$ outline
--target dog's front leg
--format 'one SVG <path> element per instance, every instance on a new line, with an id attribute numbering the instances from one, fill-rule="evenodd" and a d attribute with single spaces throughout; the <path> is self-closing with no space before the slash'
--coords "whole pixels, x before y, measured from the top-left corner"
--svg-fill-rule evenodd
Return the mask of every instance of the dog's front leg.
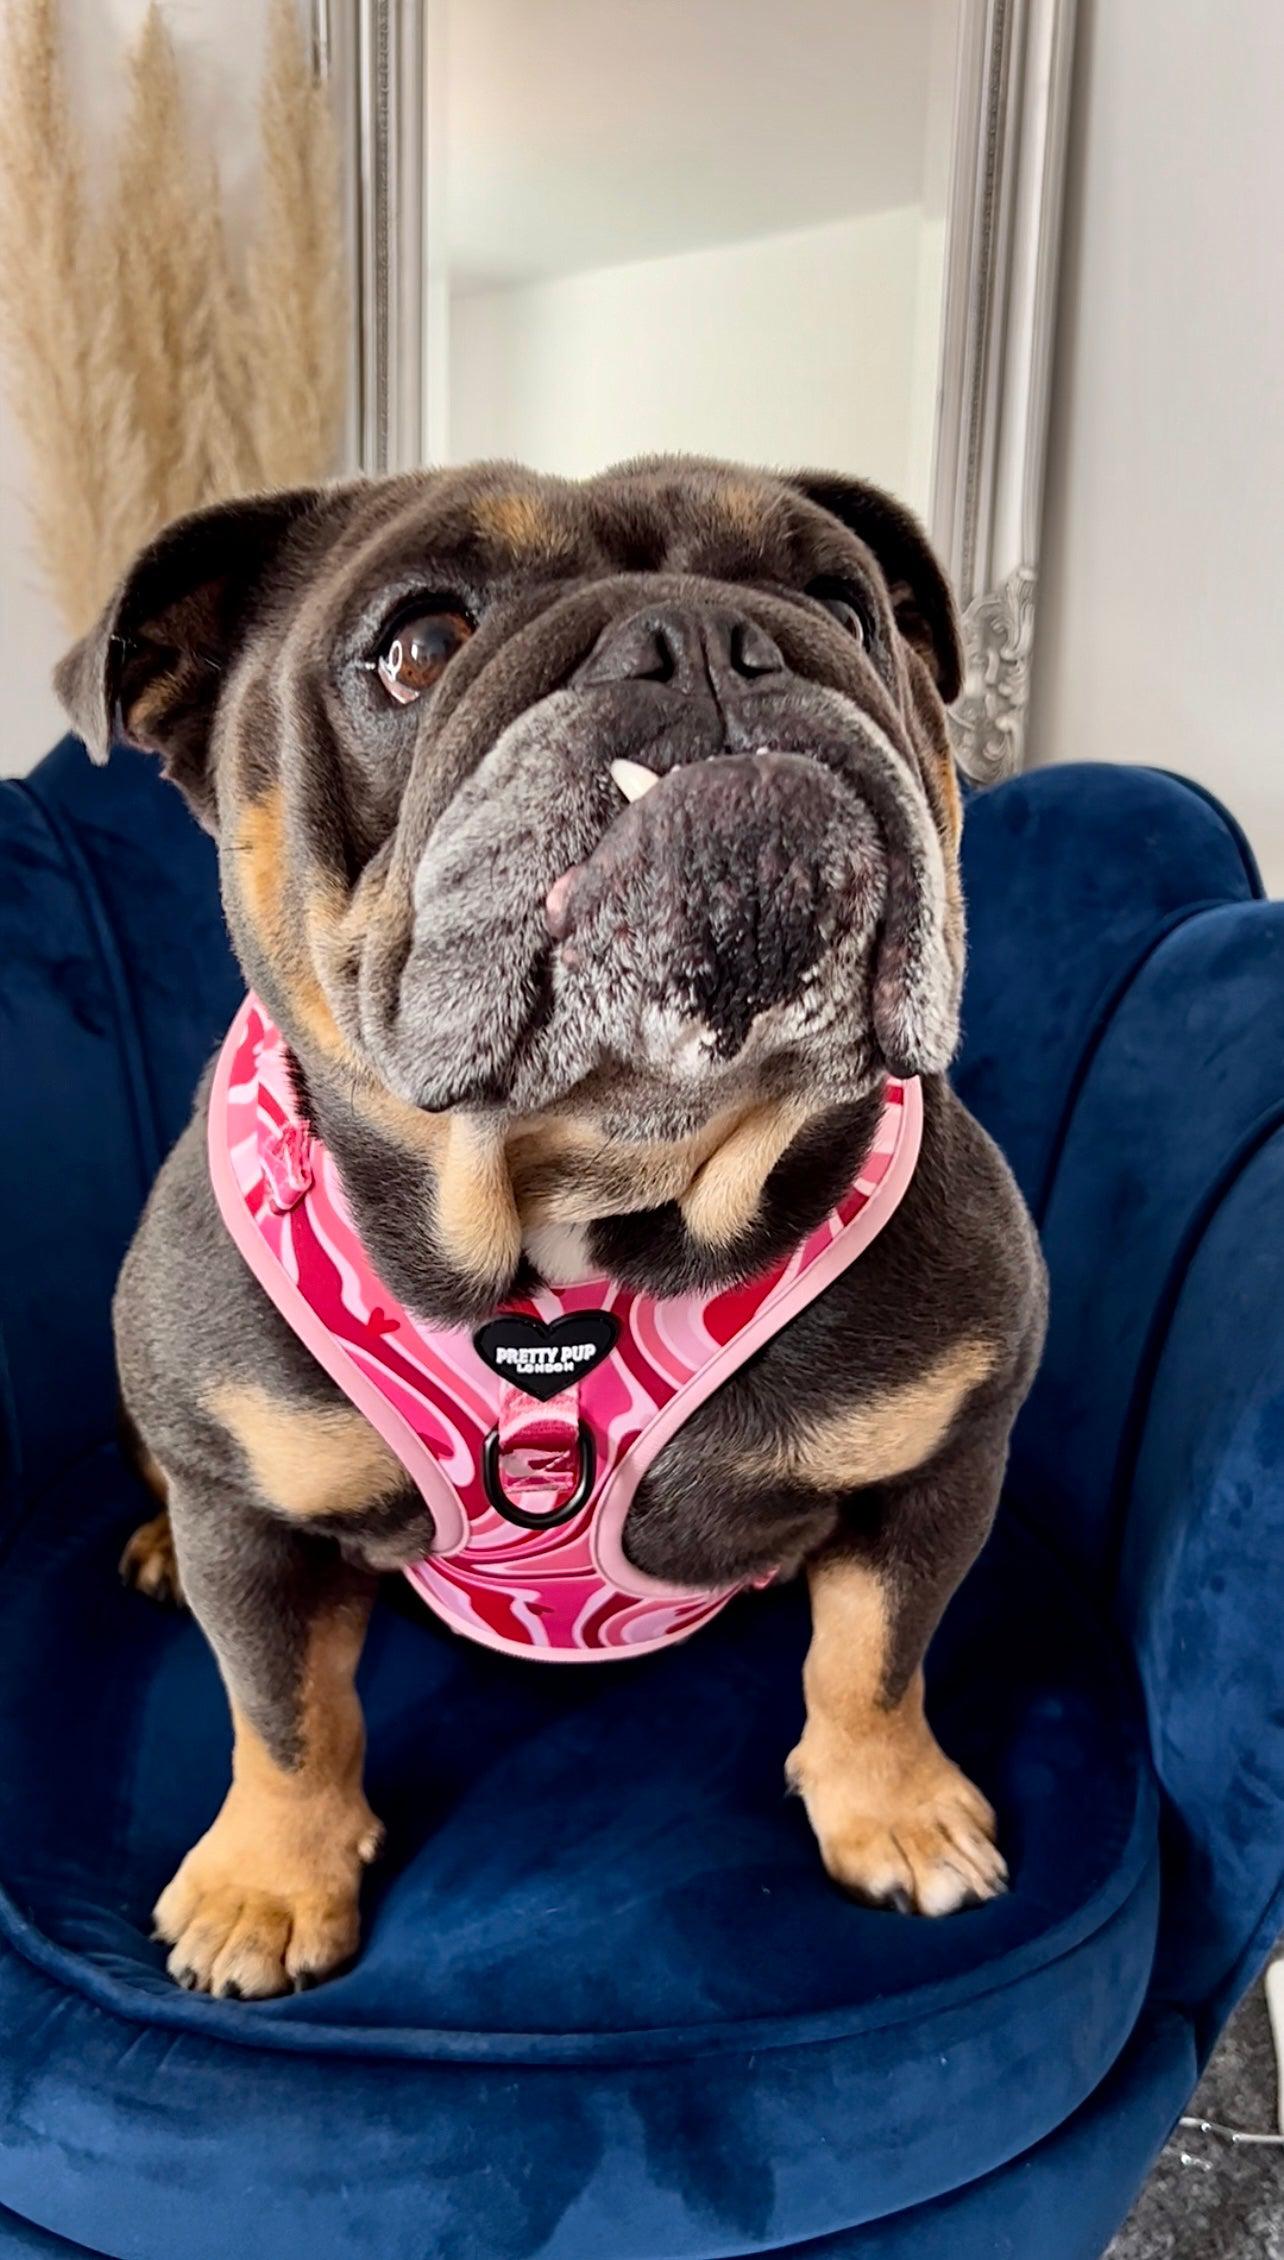
<path id="1" fill-rule="evenodd" d="M 373 1578 L 343 1561 L 333 1544 L 283 1528 L 251 1503 L 207 1496 L 200 1485 L 177 1481 L 171 1490 L 170 1509 L 184 1589 L 217 1657 L 231 1705 L 234 1733 L 232 1784 L 216 1820 L 184 1860 L 155 1907 L 156 1933 L 172 1947 L 167 1966 L 180 1985 L 225 1996 L 267 1996 L 313 1984 L 352 1958 L 358 1942 L 361 1871 L 379 1850 L 380 1830 L 363 1793 L 364 1726 L 353 1681 L 373 1592 Z"/>
<path id="2" fill-rule="evenodd" d="M 1006 1887 L 1007 1868 L 995 1844 L 995 1817 L 989 1803 L 939 1747 L 924 1714 L 922 1659 L 946 1603 L 991 1526 L 1006 1453 L 1006 1436 L 957 1448 L 927 1471 L 864 1497 L 870 1510 L 808 1566 L 814 1630 L 804 1672 L 807 1723 L 786 1767 L 791 1786 L 803 1797 L 828 1873 L 862 1901 L 937 1916 L 996 1895 Z"/>

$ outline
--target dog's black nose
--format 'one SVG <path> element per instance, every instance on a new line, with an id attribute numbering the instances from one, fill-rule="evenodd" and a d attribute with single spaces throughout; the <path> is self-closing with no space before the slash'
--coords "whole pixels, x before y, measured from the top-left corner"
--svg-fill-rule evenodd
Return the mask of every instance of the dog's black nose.
<path id="1" fill-rule="evenodd" d="M 646 609 L 607 626 L 577 679 L 588 686 L 646 680 L 670 684 L 677 692 L 711 691 L 717 699 L 743 697 L 750 686 L 780 687 L 765 680 L 785 674 L 787 665 L 775 641 L 756 623 L 731 611 L 677 605 Z"/>

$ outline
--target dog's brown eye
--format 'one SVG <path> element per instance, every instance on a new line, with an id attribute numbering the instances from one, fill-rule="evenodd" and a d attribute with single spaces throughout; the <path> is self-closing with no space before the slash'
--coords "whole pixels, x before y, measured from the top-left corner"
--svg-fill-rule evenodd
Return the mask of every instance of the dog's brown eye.
<path id="1" fill-rule="evenodd" d="M 863 646 L 869 641 L 869 632 L 864 612 L 854 595 L 837 582 L 821 579 L 811 585 L 807 593 L 818 602 Z"/>
<path id="2" fill-rule="evenodd" d="M 376 661 L 377 674 L 390 697 L 398 704 L 410 704 L 435 686 L 449 661 L 473 633 L 470 621 L 456 609 L 426 610 L 401 621 L 388 637 Z"/>

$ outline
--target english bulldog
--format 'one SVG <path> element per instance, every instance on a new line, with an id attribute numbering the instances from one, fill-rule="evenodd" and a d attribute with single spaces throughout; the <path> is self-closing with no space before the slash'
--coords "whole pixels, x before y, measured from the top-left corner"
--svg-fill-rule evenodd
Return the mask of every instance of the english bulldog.
<path id="1" fill-rule="evenodd" d="M 577 484 L 500 463 L 263 495 L 183 519 L 149 546 L 56 677 L 66 708 L 95 758 L 118 736 L 154 752 L 217 842 L 227 919 L 248 986 L 280 1049 L 304 1136 L 325 1153 L 367 1263 L 396 1309 L 464 1341 L 554 1284 L 594 1279 L 661 1310 L 779 1278 L 861 1182 L 894 1091 L 915 1095 L 917 1156 L 894 1210 L 860 1253 L 697 1402 L 636 1481 L 619 1540 L 627 1573 L 666 1591 L 715 1593 L 802 1573 L 813 1612 L 802 1734 L 787 1764 L 831 1878 L 864 1902 L 940 1917 L 1004 1890 L 992 1808 L 939 1746 L 924 1714 L 923 1657 L 944 1607 L 991 1528 L 1014 1420 L 1044 1336 L 1045 1276 L 1030 1219 L 1001 1155 L 949 1087 L 964 956 L 957 791 L 945 714 L 960 685 L 960 635 L 948 585 L 917 523 L 893 499 L 852 478 L 662 457 L 633 461 Z M 353 1678 L 379 1574 L 433 1558 L 443 1539 L 423 1484 L 246 1263 L 210 1183 L 208 1077 L 189 1126 L 161 1171 L 121 1274 L 114 1315 L 122 1404 L 163 1510 L 130 1541 L 124 1572 L 146 1590 L 184 1595 L 215 1652 L 235 1721 L 232 1781 L 221 1809 L 161 1895 L 154 1918 L 180 1985 L 249 1999 L 321 1981 L 357 1952 L 361 1877 L 381 1838 L 363 1789 L 364 1727 Z"/>

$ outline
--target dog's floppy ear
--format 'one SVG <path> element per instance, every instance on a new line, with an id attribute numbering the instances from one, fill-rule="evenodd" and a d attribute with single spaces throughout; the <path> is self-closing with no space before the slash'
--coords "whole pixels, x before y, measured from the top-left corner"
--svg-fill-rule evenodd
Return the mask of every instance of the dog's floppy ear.
<path id="1" fill-rule="evenodd" d="M 880 808 L 888 857 L 888 904 L 876 956 L 872 992 L 874 1032 L 889 1071 L 902 1075 L 942 1072 L 956 1050 L 963 955 L 962 914 L 952 871 L 952 846 L 939 844 L 939 826 L 920 832 L 897 797 Z M 790 482 L 862 540 L 877 559 L 888 584 L 898 629 L 925 662 L 946 705 L 958 697 L 963 681 L 963 654 L 958 618 L 949 583 L 914 515 L 872 485 L 837 474 L 802 472 Z M 942 738 L 941 757 L 949 766 L 949 750 Z"/>
<path id="2" fill-rule="evenodd" d="M 898 628 L 926 663 L 947 706 L 958 696 L 963 681 L 963 656 L 958 617 L 949 583 L 926 537 L 912 513 L 878 489 L 854 478 L 824 472 L 806 471 L 791 475 L 789 482 L 857 535 L 877 557 L 889 586 Z"/>
<path id="3" fill-rule="evenodd" d="M 54 688 L 94 761 L 105 761 L 114 736 L 161 755 L 166 774 L 178 783 L 206 822 L 212 814 L 213 793 L 207 765 L 211 723 L 224 673 L 250 618 L 263 578 L 294 524 L 320 501 L 317 489 L 261 495 L 208 508 L 171 523 L 136 559 L 97 622 L 61 660 L 54 671 Z"/>

